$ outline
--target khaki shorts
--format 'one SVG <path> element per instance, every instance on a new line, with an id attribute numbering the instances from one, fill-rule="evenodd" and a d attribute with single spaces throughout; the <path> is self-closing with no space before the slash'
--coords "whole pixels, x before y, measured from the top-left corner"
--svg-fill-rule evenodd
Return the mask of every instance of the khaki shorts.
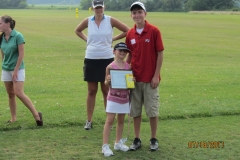
<path id="1" fill-rule="evenodd" d="M 144 105 L 147 117 L 155 117 L 159 115 L 159 88 L 152 89 L 151 84 L 149 83 L 138 82 L 136 83 L 135 84 L 135 88 L 132 92 L 131 99 L 131 105 L 130 116 L 132 117 L 136 117 L 142 115 L 142 105 Z"/>

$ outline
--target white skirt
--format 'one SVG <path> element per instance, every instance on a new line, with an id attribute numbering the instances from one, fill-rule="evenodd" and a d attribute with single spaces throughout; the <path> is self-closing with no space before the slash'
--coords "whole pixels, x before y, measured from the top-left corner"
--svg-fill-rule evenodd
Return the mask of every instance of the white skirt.
<path id="1" fill-rule="evenodd" d="M 122 104 L 107 100 L 106 112 L 109 113 L 118 113 L 123 114 L 130 113 L 130 108 L 129 103 Z"/>

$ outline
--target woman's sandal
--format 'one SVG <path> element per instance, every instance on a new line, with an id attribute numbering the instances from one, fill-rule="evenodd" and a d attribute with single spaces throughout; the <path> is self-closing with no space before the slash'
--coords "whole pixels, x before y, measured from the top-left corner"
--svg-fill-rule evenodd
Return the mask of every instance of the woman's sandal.
<path id="1" fill-rule="evenodd" d="M 40 112 L 38 112 L 38 114 L 40 118 L 41 119 L 36 121 L 38 127 L 39 126 L 43 126 L 42 113 Z"/>
<path id="2" fill-rule="evenodd" d="M 5 123 L 10 124 L 13 122 L 10 120 L 9 120 Z"/>
<path id="3" fill-rule="evenodd" d="M 16 122 L 16 121 L 9 120 L 5 123 L 10 124 Z"/>

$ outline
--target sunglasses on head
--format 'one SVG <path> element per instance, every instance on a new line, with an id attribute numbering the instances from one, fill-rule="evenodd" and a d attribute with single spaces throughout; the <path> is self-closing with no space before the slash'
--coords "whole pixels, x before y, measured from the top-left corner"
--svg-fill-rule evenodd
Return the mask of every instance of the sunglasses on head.
<path id="1" fill-rule="evenodd" d="M 100 6 L 96 6 L 98 7 L 95 7 L 95 9 L 102 9 L 104 7 Z"/>
<path id="2" fill-rule="evenodd" d="M 128 50 L 121 49 L 117 49 L 121 52 L 128 52 Z"/>

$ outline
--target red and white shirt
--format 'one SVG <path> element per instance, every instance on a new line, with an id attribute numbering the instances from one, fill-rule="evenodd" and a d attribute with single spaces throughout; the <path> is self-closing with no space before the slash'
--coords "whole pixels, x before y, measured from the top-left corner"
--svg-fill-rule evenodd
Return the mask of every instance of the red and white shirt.
<path id="1" fill-rule="evenodd" d="M 160 31 L 158 28 L 150 24 L 146 21 L 145 20 L 145 25 L 144 29 L 140 35 L 136 30 L 136 23 L 133 28 L 128 31 L 126 38 L 126 44 L 131 51 L 132 58 L 131 61 L 131 65 L 136 82 L 147 82 L 145 83 L 151 82 L 155 72 L 158 53 L 159 52 L 164 50 L 164 48 Z"/>

